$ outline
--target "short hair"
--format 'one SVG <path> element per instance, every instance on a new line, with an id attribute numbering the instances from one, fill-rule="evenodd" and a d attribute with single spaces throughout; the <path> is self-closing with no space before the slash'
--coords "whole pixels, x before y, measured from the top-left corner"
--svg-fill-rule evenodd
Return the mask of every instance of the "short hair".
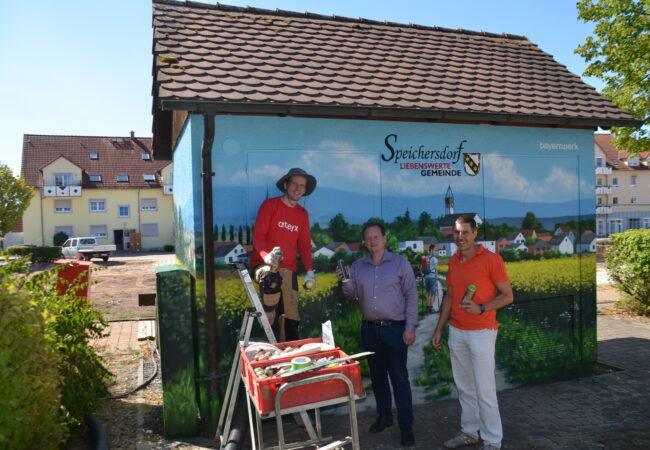
<path id="1" fill-rule="evenodd" d="M 363 225 L 362 230 L 362 239 L 365 235 L 365 233 L 368 228 L 375 227 L 375 226 L 379 228 L 383 237 L 386 234 L 384 226 L 379 222 L 375 221 L 368 221 Z"/>
<path id="2" fill-rule="evenodd" d="M 476 221 L 475 220 L 473 216 L 468 214 L 463 214 L 457 218 L 455 222 L 458 223 L 464 223 L 469 224 L 472 230 L 472 231 L 476 231 L 477 227 Z"/>
<path id="3" fill-rule="evenodd" d="M 435 249 L 435 245 L 437 244 L 430 244 L 429 246 L 429 250 L 433 250 Z"/>

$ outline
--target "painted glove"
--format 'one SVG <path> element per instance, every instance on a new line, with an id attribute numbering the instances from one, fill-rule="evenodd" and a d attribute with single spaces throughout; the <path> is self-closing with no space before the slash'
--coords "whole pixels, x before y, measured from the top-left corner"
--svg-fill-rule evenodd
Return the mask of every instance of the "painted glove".
<path id="1" fill-rule="evenodd" d="M 308 291 L 312 291 L 316 286 L 316 282 L 313 269 L 312 270 L 307 271 L 307 272 L 303 282 L 303 287 Z"/>
<path id="2" fill-rule="evenodd" d="M 280 261 L 282 257 L 282 253 L 280 249 L 280 247 L 274 247 L 264 258 L 264 262 L 267 264 L 272 267 L 278 267 L 280 263 Z"/>

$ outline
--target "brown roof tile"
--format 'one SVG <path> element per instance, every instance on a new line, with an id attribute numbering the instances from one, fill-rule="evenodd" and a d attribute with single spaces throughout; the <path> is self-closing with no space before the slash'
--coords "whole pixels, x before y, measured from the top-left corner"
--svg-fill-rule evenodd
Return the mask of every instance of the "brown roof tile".
<path id="1" fill-rule="evenodd" d="M 153 0 L 154 44 L 154 113 L 161 108 L 192 110 L 195 102 L 211 102 L 216 106 L 230 104 L 249 105 L 241 112 L 264 112 L 262 108 L 269 105 L 302 106 L 383 108 L 404 115 L 415 110 L 462 113 L 502 114 L 510 121 L 525 121 L 516 116 L 541 116 L 548 123 L 594 125 L 631 124 L 635 120 L 626 112 L 621 110 L 524 37 L 383 22 L 258 9 L 165 0 Z"/>
<path id="2" fill-rule="evenodd" d="M 43 188 L 42 168 L 61 157 L 65 158 L 82 169 L 82 187 L 87 188 L 131 189 L 138 188 L 162 188 L 162 182 L 160 171 L 171 163 L 169 161 L 142 160 L 142 153 L 151 153 L 152 138 L 74 136 L 34 135 L 24 135 L 21 173 L 27 185 Z M 127 174 L 130 182 L 116 182 L 116 174 Z M 153 174 L 157 177 L 155 182 L 144 181 L 143 174 Z M 101 175 L 102 182 L 89 182 L 88 175 Z M 98 153 L 98 159 L 90 159 L 90 153 Z"/>
<path id="3" fill-rule="evenodd" d="M 595 134 L 594 136 L 596 145 L 602 150 L 606 158 L 606 164 L 615 169 L 622 170 L 641 171 L 650 170 L 650 167 L 642 163 L 637 166 L 628 166 L 625 161 L 629 157 L 629 153 L 625 150 L 619 150 L 611 143 L 614 137 L 610 134 Z M 639 160 L 642 161 L 650 161 L 650 152 L 643 152 L 638 154 Z M 616 161 L 618 164 L 612 164 L 612 161 Z"/>

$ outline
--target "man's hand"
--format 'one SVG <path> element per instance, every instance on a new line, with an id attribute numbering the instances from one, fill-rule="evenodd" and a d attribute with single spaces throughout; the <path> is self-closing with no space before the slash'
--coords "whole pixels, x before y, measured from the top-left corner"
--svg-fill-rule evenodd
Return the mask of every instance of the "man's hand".
<path id="1" fill-rule="evenodd" d="M 308 270 L 304 279 L 303 284 L 303 288 L 304 288 L 308 291 L 312 291 L 316 286 L 316 282 L 313 270 Z"/>
<path id="2" fill-rule="evenodd" d="M 439 351 L 442 347 L 440 343 L 441 337 L 441 331 L 436 330 L 433 335 L 431 340 L 433 348 Z"/>
<path id="3" fill-rule="evenodd" d="M 403 334 L 403 340 L 406 345 L 410 345 L 414 343 L 415 341 L 415 333 L 409 333 L 411 332 L 404 331 Z"/>
<path id="4" fill-rule="evenodd" d="M 280 247 L 274 247 L 264 258 L 264 262 L 270 266 L 273 267 L 278 267 L 282 258 L 282 251 L 281 253 Z"/>

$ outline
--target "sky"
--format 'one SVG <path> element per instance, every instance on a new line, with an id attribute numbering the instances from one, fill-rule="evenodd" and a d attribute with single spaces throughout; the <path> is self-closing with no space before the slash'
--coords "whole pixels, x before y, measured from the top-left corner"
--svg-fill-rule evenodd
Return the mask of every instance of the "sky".
<path id="1" fill-rule="evenodd" d="M 23 134 L 102 136 L 128 136 L 131 130 L 139 137 L 150 137 L 152 124 L 152 47 L 151 4 L 150 0 L 114 0 L 108 1 L 74 0 L 57 1 L 45 0 L 0 0 L 0 162 L 9 166 L 18 175 L 20 171 Z M 402 0 L 398 2 L 383 0 L 222 0 L 222 4 L 313 13 L 451 28 L 523 35 L 580 77 L 588 64 L 573 51 L 593 32 L 594 23 L 586 24 L 578 20 L 574 0 Z M 582 77 L 584 81 L 601 91 L 603 85 L 598 79 Z"/>

